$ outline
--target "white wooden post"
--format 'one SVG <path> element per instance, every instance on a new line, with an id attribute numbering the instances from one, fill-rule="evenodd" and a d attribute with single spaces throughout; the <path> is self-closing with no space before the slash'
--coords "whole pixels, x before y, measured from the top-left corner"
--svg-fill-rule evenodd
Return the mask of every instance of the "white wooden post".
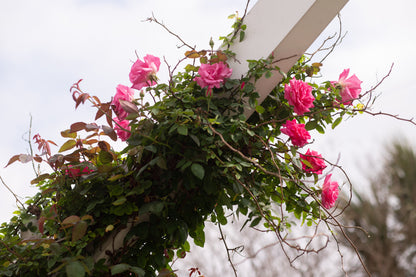
<path id="1" fill-rule="evenodd" d="M 233 44 L 230 50 L 236 53 L 236 57 L 237 61 L 227 61 L 233 70 L 232 78 L 239 78 L 247 72 L 248 68 L 247 60 L 257 60 L 262 58 L 266 58 L 273 54 L 275 60 L 279 61 L 276 65 L 284 72 L 288 72 L 290 69 L 338 13 L 349 0 L 259 0 L 248 13 L 243 21 L 247 26 L 245 33 L 245 38 L 242 42 Z M 262 78 L 256 82 L 256 89 L 260 96 L 259 103 L 263 101 L 271 91 L 280 81 L 283 78 L 279 72 L 274 72 L 270 78 Z M 246 108 L 245 113 L 247 118 L 253 113 L 252 109 Z"/>

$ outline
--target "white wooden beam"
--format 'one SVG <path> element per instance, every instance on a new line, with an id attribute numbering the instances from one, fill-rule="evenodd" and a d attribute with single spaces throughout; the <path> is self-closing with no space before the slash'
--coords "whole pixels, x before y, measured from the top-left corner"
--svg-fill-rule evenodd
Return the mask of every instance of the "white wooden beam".
<path id="1" fill-rule="evenodd" d="M 247 60 L 256 60 L 274 55 L 275 60 L 281 60 L 277 64 L 283 72 L 288 72 L 290 69 L 316 39 L 320 34 L 340 11 L 349 0 L 259 0 L 248 13 L 243 21 L 247 26 L 245 33 L 245 38 L 242 42 L 233 44 L 230 50 L 236 53 L 237 62 L 229 60 L 229 64 L 233 70 L 233 74 L 230 78 L 239 78 L 247 72 L 248 68 L 248 64 Z M 281 81 L 282 77 L 280 73 L 276 72 L 269 78 L 262 78 L 256 82 L 256 89 L 260 96 L 259 103 L 263 101 L 275 86 Z M 246 107 L 245 114 L 247 119 L 254 111 Z"/>

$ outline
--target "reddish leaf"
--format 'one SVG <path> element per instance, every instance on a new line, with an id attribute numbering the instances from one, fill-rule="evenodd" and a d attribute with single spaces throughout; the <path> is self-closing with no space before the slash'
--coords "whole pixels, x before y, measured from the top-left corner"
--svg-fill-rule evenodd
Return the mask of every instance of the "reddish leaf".
<path id="1" fill-rule="evenodd" d="M 105 134 L 111 138 L 112 140 L 116 141 L 117 139 L 117 135 L 115 131 L 110 127 L 106 126 L 103 125 L 102 128 Z"/>
<path id="2" fill-rule="evenodd" d="M 17 155 L 16 155 L 11 158 L 5 167 L 9 166 L 9 165 L 18 160 L 19 160 L 19 158 L 21 154 Z"/>
<path id="3" fill-rule="evenodd" d="M 98 134 L 96 133 L 94 133 L 89 135 L 84 139 L 86 140 L 96 136 L 98 136 Z"/>
<path id="4" fill-rule="evenodd" d="M 73 123 L 70 127 L 70 131 L 71 133 L 80 131 L 85 129 L 86 125 L 86 123 L 82 122 L 75 122 L 77 123 Z"/>
<path id="5" fill-rule="evenodd" d="M 40 163 L 43 161 L 42 157 L 40 157 L 40 156 L 36 154 L 35 157 L 33 157 L 34 160 Z"/>
<path id="6" fill-rule="evenodd" d="M 43 234 L 44 232 L 44 225 L 46 218 L 42 216 L 38 219 L 38 228 L 40 233 Z"/>
<path id="7" fill-rule="evenodd" d="M 99 128 L 97 124 L 95 123 L 89 123 L 91 124 L 86 124 L 85 126 L 85 130 L 88 131 L 98 130 Z"/>
<path id="8" fill-rule="evenodd" d="M 74 227 L 72 231 L 72 240 L 73 242 L 77 241 L 83 237 L 84 237 L 85 234 L 87 230 L 88 224 L 84 221 L 82 220 L 78 222 L 74 225 Z"/>
<path id="9" fill-rule="evenodd" d="M 113 128 L 112 112 L 111 108 L 110 110 L 108 110 L 106 118 L 106 120 L 110 127 Z"/>
<path id="10" fill-rule="evenodd" d="M 110 144 L 104 141 L 100 141 L 99 140 L 98 145 L 102 151 L 104 151 L 108 152 L 111 148 Z"/>
<path id="11" fill-rule="evenodd" d="M 101 105 L 101 103 L 100 99 L 96 96 L 92 96 L 96 102 L 100 105 Z"/>
<path id="12" fill-rule="evenodd" d="M 128 113 L 139 113 L 139 110 L 137 106 L 136 105 L 129 101 L 124 100 L 120 100 L 119 99 L 120 105 L 124 111 L 125 110 Z"/>
<path id="13" fill-rule="evenodd" d="M 81 96 L 80 94 L 76 100 L 76 109 L 82 102 L 84 105 L 85 101 L 91 96 L 88 93 L 82 93 Z"/>
<path id="14" fill-rule="evenodd" d="M 96 143 L 99 141 L 96 139 L 93 139 L 89 140 L 83 140 L 83 143 L 89 145 L 91 145 Z"/>
<path id="15" fill-rule="evenodd" d="M 80 157 L 80 155 L 78 151 L 78 150 L 68 155 L 65 155 L 64 158 L 65 161 L 74 162 L 78 162 Z"/>
<path id="16" fill-rule="evenodd" d="M 81 96 L 79 96 L 78 99 L 77 97 L 75 101 L 76 103 L 75 109 L 76 108 L 81 104 L 82 100 Z"/>
<path id="17" fill-rule="evenodd" d="M 49 140 L 45 141 L 48 143 L 54 144 L 53 145 L 57 146 L 57 144 L 53 141 Z"/>
<path id="18" fill-rule="evenodd" d="M 101 117 L 105 114 L 107 113 L 107 115 L 110 109 L 111 103 L 112 102 L 107 102 L 109 103 L 104 103 L 100 105 L 98 110 L 96 114 L 95 120 L 99 119 Z M 111 116 L 110 117 L 111 119 Z"/>
<path id="19" fill-rule="evenodd" d="M 70 216 L 64 219 L 61 224 L 64 228 L 72 226 L 79 222 L 80 222 L 80 218 L 78 216 L 74 215 L 73 215 L 71 216 Z M 71 226 L 68 226 L 69 225 Z"/>

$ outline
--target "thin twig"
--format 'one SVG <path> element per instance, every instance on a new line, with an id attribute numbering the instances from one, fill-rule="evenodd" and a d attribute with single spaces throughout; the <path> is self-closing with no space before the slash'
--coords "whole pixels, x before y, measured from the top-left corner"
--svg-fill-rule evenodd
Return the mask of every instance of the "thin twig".
<path id="1" fill-rule="evenodd" d="M 31 134 L 32 128 L 32 116 L 30 113 L 30 122 L 28 134 L 28 142 L 29 146 L 30 154 L 32 158 L 31 161 L 34 172 L 37 178 L 38 177 L 39 177 L 40 174 L 41 173 L 36 170 L 34 161 L 33 156 L 33 150 L 31 141 L 32 139 L 32 132 Z"/>
<path id="2" fill-rule="evenodd" d="M 223 234 L 222 229 L 220 225 L 220 223 L 218 223 L 218 227 L 220 232 L 221 238 L 226 249 L 228 260 L 233 270 L 234 274 L 235 277 L 238 277 L 236 268 L 235 267 L 232 261 L 231 257 L 229 253 L 230 250 L 227 245 L 226 240 Z"/>
<path id="3" fill-rule="evenodd" d="M 147 18 L 145 21 L 152 22 L 154 22 L 161 26 L 169 33 L 177 38 L 183 45 L 177 47 L 180 48 L 184 46 L 188 46 L 187 47 L 193 50 L 195 49 L 195 45 L 194 47 L 186 43 L 180 36 L 173 32 L 163 23 L 158 21 L 152 12 L 152 17 Z"/>
<path id="4" fill-rule="evenodd" d="M 23 207 L 21 208 L 25 209 L 24 205 L 18 198 L 18 197 L 10 188 L 4 181 L 0 175 L 0 179 L 3 184 L 9 191 L 14 197 L 17 203 L 18 203 Z"/>

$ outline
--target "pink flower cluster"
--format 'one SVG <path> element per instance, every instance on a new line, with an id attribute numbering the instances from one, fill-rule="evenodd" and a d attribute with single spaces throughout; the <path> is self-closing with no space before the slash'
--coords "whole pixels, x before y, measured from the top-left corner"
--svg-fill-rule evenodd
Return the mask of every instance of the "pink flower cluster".
<path id="1" fill-rule="evenodd" d="M 87 166 L 86 166 L 83 168 L 77 167 L 70 165 L 67 166 L 69 167 L 65 170 L 65 174 L 71 178 L 76 178 L 83 175 L 89 174 L 94 171 Z"/>
<path id="2" fill-rule="evenodd" d="M 230 77 L 232 73 L 232 69 L 230 69 L 223 61 L 218 63 L 210 64 L 201 64 L 200 68 L 199 68 L 198 72 L 200 76 L 195 78 L 195 80 L 200 87 L 203 88 L 208 87 L 206 94 L 207 96 L 211 96 L 213 87 L 218 88 L 223 84 L 225 79 Z"/>
<path id="3" fill-rule="evenodd" d="M 325 162 L 322 157 L 318 152 L 308 149 L 306 153 L 304 155 L 300 153 L 300 158 L 302 159 L 301 164 L 302 162 L 302 169 L 306 172 L 320 174 L 322 174 L 322 172 L 326 167 Z M 307 162 L 308 164 L 305 163 Z"/>
<path id="4" fill-rule="evenodd" d="M 334 206 L 339 194 L 339 186 L 337 182 L 335 181 L 330 181 L 332 174 L 328 174 L 325 179 L 323 184 L 321 198 L 322 204 L 326 209 L 330 209 Z"/>
<path id="5" fill-rule="evenodd" d="M 285 124 L 282 125 L 281 132 L 289 136 L 294 146 L 303 147 L 311 137 L 309 133 L 305 128 L 305 124 L 300 124 L 294 119 L 292 120 L 287 120 Z"/>
<path id="6" fill-rule="evenodd" d="M 309 112 L 311 107 L 314 107 L 313 102 L 315 98 L 313 97 L 312 92 L 312 87 L 308 84 L 300 80 L 296 80 L 294 77 L 289 83 L 285 85 L 285 92 L 284 96 L 288 103 L 294 107 L 294 112 L 302 116 L 305 112 Z"/>
<path id="7" fill-rule="evenodd" d="M 132 83 L 132 88 L 119 84 L 116 89 L 116 93 L 111 104 L 113 109 L 117 116 L 117 117 L 113 119 L 116 124 L 114 128 L 118 136 L 122 141 L 126 141 L 131 135 L 130 131 L 131 129 L 129 125 L 131 121 L 125 120 L 129 113 L 123 109 L 122 101 L 132 102 L 134 98 L 134 89 L 140 90 L 144 87 L 152 86 L 156 84 L 157 77 L 156 76 L 160 66 L 160 59 L 152 55 L 146 55 L 143 60 L 138 59 L 132 66 L 129 74 L 129 78 Z"/>
<path id="8" fill-rule="evenodd" d="M 360 93 L 361 93 L 361 85 L 362 81 L 358 79 L 358 78 L 355 74 L 348 78 L 349 72 L 350 69 L 345 69 L 340 75 L 338 81 L 332 81 L 331 83 L 336 86 L 339 85 L 341 89 L 340 88 L 341 102 L 347 105 L 351 104 L 352 100 L 356 99 L 358 98 Z"/>

